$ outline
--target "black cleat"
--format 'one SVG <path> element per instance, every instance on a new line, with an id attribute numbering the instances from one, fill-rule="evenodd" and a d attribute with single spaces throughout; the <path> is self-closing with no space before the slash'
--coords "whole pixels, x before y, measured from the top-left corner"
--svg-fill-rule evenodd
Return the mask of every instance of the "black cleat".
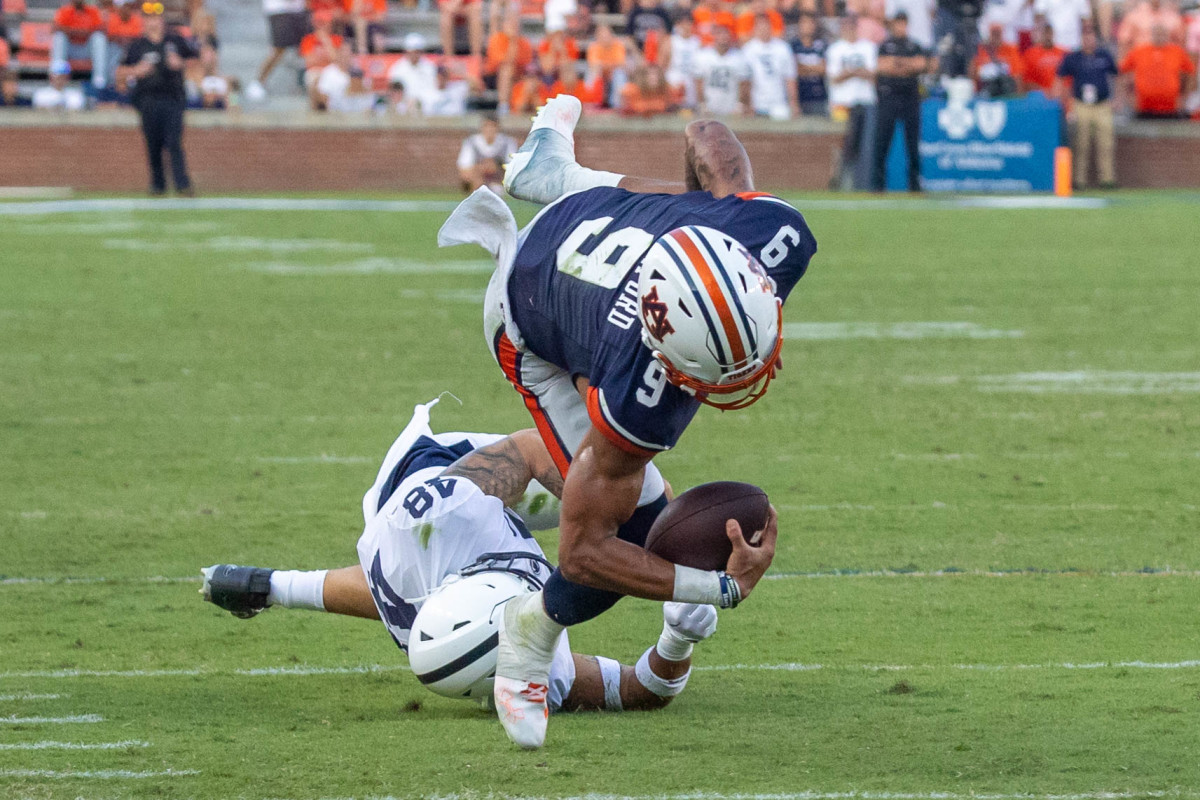
<path id="1" fill-rule="evenodd" d="M 204 599 L 228 611 L 236 617 L 243 619 L 252 618 L 267 608 L 270 589 L 270 576 L 275 570 L 267 568 L 249 567 L 225 564 L 200 569 L 204 577 L 201 593 Z"/>

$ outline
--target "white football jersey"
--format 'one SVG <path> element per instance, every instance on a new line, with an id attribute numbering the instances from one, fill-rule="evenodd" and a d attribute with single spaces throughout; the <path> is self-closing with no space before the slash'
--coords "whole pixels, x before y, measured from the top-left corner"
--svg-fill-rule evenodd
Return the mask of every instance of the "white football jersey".
<path id="1" fill-rule="evenodd" d="M 771 114 L 781 107 L 786 110 L 789 106 L 789 99 L 787 95 L 786 81 L 796 79 L 797 71 L 795 57 L 790 47 L 781 39 L 771 39 L 765 42 L 755 38 L 743 44 L 742 51 L 751 69 L 751 104 L 756 114 Z"/>
<path id="2" fill-rule="evenodd" d="M 739 96 L 741 83 L 751 79 L 750 68 L 740 50 L 732 48 L 723 55 L 712 47 L 701 50 L 696 61 L 696 78 L 703 81 L 703 103 L 707 111 L 714 114 L 733 114 L 739 112 Z"/>
<path id="3" fill-rule="evenodd" d="M 471 565 L 486 553 L 523 552 L 543 556 L 543 552 L 518 515 L 506 509 L 500 499 L 486 494 L 473 483 L 462 477 L 441 478 L 444 469 L 467 452 L 505 438 L 497 434 L 461 433 L 433 434 L 428 425 L 429 405 L 417 406 L 413 419 L 390 448 L 374 484 L 363 498 L 365 527 L 356 549 L 383 624 L 399 647 L 406 649 L 412 623 L 426 597 L 448 577 Z M 574 680 L 575 672 L 566 633 L 561 638 L 551 667 L 549 701 L 552 711 L 560 708 Z"/>
<path id="4" fill-rule="evenodd" d="M 878 53 L 876 45 L 867 40 L 848 41 L 840 39 L 830 45 L 825 54 L 830 105 L 836 106 L 873 105 L 876 101 L 876 95 L 874 81 L 864 78 L 854 78 L 839 82 L 833 81 L 844 72 L 860 69 L 866 69 L 873 72 L 877 69 L 877 59 Z"/>

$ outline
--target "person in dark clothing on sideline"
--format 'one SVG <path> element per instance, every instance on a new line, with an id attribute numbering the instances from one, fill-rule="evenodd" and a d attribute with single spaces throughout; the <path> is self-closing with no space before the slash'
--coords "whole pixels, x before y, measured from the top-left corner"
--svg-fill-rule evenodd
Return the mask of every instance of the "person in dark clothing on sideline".
<path id="1" fill-rule="evenodd" d="M 145 2 L 142 7 L 145 20 L 143 36 L 130 42 L 118 74 L 118 84 L 130 87 L 132 103 L 139 113 L 147 149 L 151 178 L 150 193 L 155 196 L 165 194 L 166 184 L 163 161 L 163 150 L 167 151 L 170 157 L 173 182 L 176 192 L 183 196 L 193 196 L 194 192 L 187 172 L 182 143 L 186 99 L 184 87 L 185 61 L 198 55 L 184 37 L 168 32 L 162 15 L 163 5 L 159 2 Z"/>
<path id="2" fill-rule="evenodd" d="M 891 21 L 892 35 L 880 45 L 877 69 L 877 112 L 875 146 L 872 165 L 871 186 L 874 191 L 884 191 L 886 162 L 897 121 L 903 122 L 907 159 L 907 181 L 909 191 L 920 191 L 919 164 L 920 111 L 919 76 L 932 70 L 931 59 L 928 53 L 907 35 L 907 15 L 901 11 Z"/>

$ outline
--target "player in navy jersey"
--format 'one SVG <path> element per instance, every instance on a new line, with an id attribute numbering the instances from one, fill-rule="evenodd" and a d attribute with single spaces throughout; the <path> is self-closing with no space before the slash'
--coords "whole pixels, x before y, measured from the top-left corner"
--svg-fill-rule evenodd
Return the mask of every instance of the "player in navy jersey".
<path id="1" fill-rule="evenodd" d="M 685 181 L 673 183 L 589 170 L 574 162 L 573 131 L 581 109 L 574 97 L 558 96 L 537 114 L 529 137 L 511 162 L 504 184 L 513 196 L 549 204 L 519 235 L 509 209 L 492 193 L 476 192 L 451 215 L 438 237 L 441 244 L 480 243 L 499 261 L 485 300 L 485 334 L 502 370 L 521 395 L 564 480 L 558 568 L 541 591 L 506 604 L 495 682 L 496 707 L 507 734 L 522 747 L 541 747 L 546 732 L 546 680 L 558 638 L 565 627 L 599 616 L 623 595 L 733 607 L 753 589 L 773 558 L 777 518 L 773 508 L 758 547 L 747 545 L 735 521 L 726 524 L 734 551 L 724 571 L 703 571 L 671 564 L 642 548 L 651 523 L 666 504 L 663 479 L 650 459 L 675 444 L 702 403 L 725 409 L 743 408 L 761 397 L 778 367 L 782 337 L 781 305 L 805 271 L 817 245 L 802 215 L 786 202 L 754 190 L 751 166 L 743 148 L 725 125 L 703 120 L 687 127 Z"/>

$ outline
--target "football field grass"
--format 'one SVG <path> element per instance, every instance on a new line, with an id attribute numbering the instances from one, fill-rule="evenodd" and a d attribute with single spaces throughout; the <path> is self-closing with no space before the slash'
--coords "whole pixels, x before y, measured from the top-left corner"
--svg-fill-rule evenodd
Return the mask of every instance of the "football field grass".
<path id="1" fill-rule="evenodd" d="M 451 197 L 353 207 L 254 207 L 148 211 L 116 204 L 53 214 L 34 204 L 0 204 L 0 798 L 238 798 L 572 796 L 780 795 L 779 800 L 959 800 L 972 796 L 1093 799 L 1200 796 L 1200 261 L 1195 241 L 1200 196 L 1126 194 L 1099 208 L 969 209 L 921 200 L 882 203 L 796 197 L 822 248 L 786 308 L 785 370 L 764 401 L 740 413 L 703 409 L 677 448 L 657 461 L 677 489 L 724 478 L 762 484 L 780 511 L 779 551 L 768 580 L 699 647 L 688 691 L 662 713 L 555 716 L 543 751 L 516 751 L 488 713 L 423 691 L 379 623 L 280 609 L 244 623 L 199 599 L 199 567 L 220 562 L 306 569 L 354 564 L 363 493 L 413 405 L 452 392 L 433 412 L 434 430 L 512 431 L 531 422 L 484 347 L 480 307 L 490 268 L 481 251 L 434 247 Z M 632 661 L 658 637 L 659 607 L 629 599 L 571 634 L 574 649 Z"/>

